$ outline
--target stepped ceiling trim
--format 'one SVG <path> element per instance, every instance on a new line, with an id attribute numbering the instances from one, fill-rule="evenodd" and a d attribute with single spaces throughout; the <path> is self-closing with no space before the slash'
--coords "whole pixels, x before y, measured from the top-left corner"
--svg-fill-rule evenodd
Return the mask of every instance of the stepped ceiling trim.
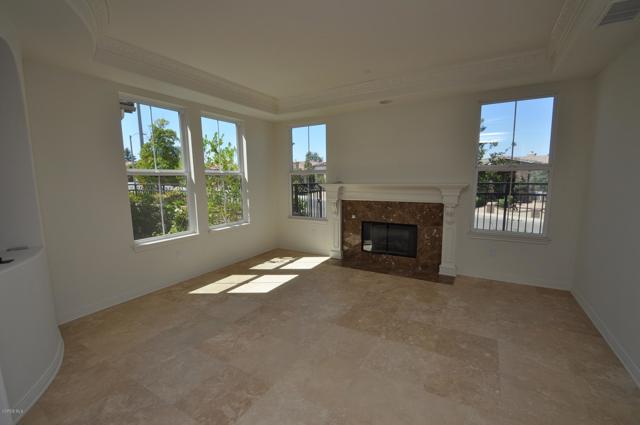
<path id="1" fill-rule="evenodd" d="M 577 32 L 586 29 L 583 23 L 586 9 L 591 16 L 594 10 L 600 11 L 608 5 L 608 0 L 565 0 L 549 38 L 549 45 L 545 48 L 446 66 L 434 67 L 378 79 L 365 81 L 292 97 L 277 98 L 148 50 L 105 35 L 104 30 L 109 23 L 109 9 L 108 0 L 66 0 L 74 12 L 81 18 L 95 42 L 95 60 L 101 63 L 163 81 L 276 115 L 389 98 L 413 95 L 443 94 L 454 91 L 471 91 L 504 85 L 540 81 L 550 77 L 558 64 L 566 54 Z"/>

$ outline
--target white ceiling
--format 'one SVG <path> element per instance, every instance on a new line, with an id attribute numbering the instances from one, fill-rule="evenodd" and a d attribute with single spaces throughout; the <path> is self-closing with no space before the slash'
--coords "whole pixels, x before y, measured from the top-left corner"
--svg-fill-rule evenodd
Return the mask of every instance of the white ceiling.
<path id="1" fill-rule="evenodd" d="M 381 100 L 458 93 L 595 75 L 640 33 L 640 20 L 598 27 L 598 22 L 613 0 L 220 0 L 1 0 L 0 5 L 15 22 L 26 55 L 141 88 L 214 105 L 233 111 L 279 120 L 374 104 Z"/>
<path id="2" fill-rule="evenodd" d="M 277 98 L 303 95 L 395 74 L 402 74 L 438 65 L 453 64 L 547 47 L 555 20 L 563 3 L 558 0 L 394 0 L 183 0 L 179 1 L 137 0 L 109 0 L 109 21 L 105 32 L 109 36 L 171 58 Z"/>

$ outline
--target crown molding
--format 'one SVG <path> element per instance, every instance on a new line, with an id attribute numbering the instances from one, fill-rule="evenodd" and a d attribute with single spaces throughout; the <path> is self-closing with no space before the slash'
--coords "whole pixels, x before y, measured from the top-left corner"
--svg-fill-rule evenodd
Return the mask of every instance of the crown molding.
<path id="1" fill-rule="evenodd" d="M 96 43 L 94 58 L 98 62 L 131 72 L 174 84 L 219 98 L 254 108 L 265 112 L 274 113 L 278 111 L 277 99 L 273 97 L 209 73 L 156 53 L 102 34 Z"/>
<path id="2" fill-rule="evenodd" d="M 382 97 L 396 97 L 406 95 L 425 95 L 449 92 L 455 90 L 466 90 L 481 89 L 535 77 L 544 77 L 549 74 L 550 68 L 546 50 L 541 49 L 505 56 L 447 66 L 436 67 L 414 72 L 332 88 L 319 92 L 298 96 L 278 99 L 153 52 L 102 34 L 97 43 L 94 58 L 98 62 L 181 86 L 273 114 L 284 114 L 356 102 L 378 100 Z"/>
<path id="3" fill-rule="evenodd" d="M 279 113 L 294 112 L 331 105 L 380 99 L 411 94 L 424 95 L 444 93 L 453 91 L 481 89 L 511 82 L 516 82 L 536 77 L 547 77 L 550 72 L 550 65 L 545 48 L 510 55 L 452 65 L 430 68 L 419 71 L 329 89 L 316 93 L 279 99 Z"/>
<path id="4" fill-rule="evenodd" d="M 586 36 L 596 29 L 603 15 L 614 0 L 565 0 L 560 13 L 551 32 L 548 50 L 549 59 L 553 66 L 553 71 L 556 71 L 568 55 L 575 42 L 581 38 Z"/>
<path id="5" fill-rule="evenodd" d="M 104 32 L 110 21 L 110 14 L 108 0 L 66 0 L 67 3 L 71 8 L 80 18 L 90 33 L 95 45 L 104 33 Z"/>
<path id="6" fill-rule="evenodd" d="M 66 0 L 75 13 L 81 18 L 95 42 L 94 60 L 118 69 L 155 79 L 274 115 L 284 117 L 288 115 L 322 109 L 407 96 L 426 96 L 503 87 L 503 86 L 541 81 L 550 77 L 561 57 L 566 54 L 578 28 L 584 28 L 582 16 L 584 9 L 609 2 L 605 0 L 565 0 L 552 31 L 549 45 L 545 48 L 485 59 L 450 65 L 434 67 L 326 89 L 318 92 L 282 98 L 274 97 L 146 49 L 128 43 L 106 35 L 105 30 L 109 23 L 109 0 Z"/>

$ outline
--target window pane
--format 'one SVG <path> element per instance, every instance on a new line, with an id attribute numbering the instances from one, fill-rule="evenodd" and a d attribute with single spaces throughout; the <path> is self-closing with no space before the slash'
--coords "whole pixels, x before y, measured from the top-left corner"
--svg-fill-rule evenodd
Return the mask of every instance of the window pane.
<path id="1" fill-rule="evenodd" d="M 127 168 L 147 169 L 154 170 L 158 169 L 179 170 L 184 168 L 182 156 L 180 121 L 180 114 L 176 111 L 135 102 L 135 111 L 125 113 L 121 121 L 124 157 Z"/>
<path id="2" fill-rule="evenodd" d="M 324 189 L 320 184 L 326 183 L 326 176 L 323 174 L 312 174 L 310 175 L 292 175 L 291 180 L 292 188 L 291 192 L 292 196 L 292 216 L 296 216 L 316 218 L 326 218 L 326 194 Z"/>
<path id="3" fill-rule="evenodd" d="M 292 128 L 292 170 L 309 170 L 326 171 L 326 125 L 320 123 L 319 125 L 299 127 Z"/>
<path id="4" fill-rule="evenodd" d="M 513 129 L 514 121 L 514 115 L 516 102 L 503 102 L 501 103 L 487 104 L 482 106 L 481 111 L 481 119 L 479 139 L 478 163 L 483 165 L 502 164 L 508 162 L 512 156 Z"/>
<path id="5" fill-rule="evenodd" d="M 544 232 L 544 223 L 546 216 L 549 174 L 547 170 L 536 170 L 532 171 L 518 171 L 496 172 L 482 171 L 478 172 L 478 179 L 474 225 L 474 229 L 539 234 Z"/>
<path id="6" fill-rule="evenodd" d="M 208 203 L 208 209 L 209 225 L 212 226 L 240 221 L 243 219 L 242 179 L 241 175 L 233 174 L 228 175 L 206 175 L 206 183 Z"/>
<path id="7" fill-rule="evenodd" d="M 141 239 L 186 231 L 189 227 L 189 220 L 187 204 L 187 198 L 186 177 L 180 176 L 129 176 L 129 197 L 132 216 L 134 240 Z"/>
<path id="8" fill-rule="evenodd" d="M 549 98 L 545 98 L 525 100 L 517 102 L 515 143 L 514 146 L 514 160 L 523 163 L 539 163 L 548 164 L 551 137 L 554 97 Z"/>
<path id="9" fill-rule="evenodd" d="M 204 117 L 201 118 L 205 167 L 206 169 L 220 171 L 239 171 L 238 142 L 237 126 L 235 123 Z"/>

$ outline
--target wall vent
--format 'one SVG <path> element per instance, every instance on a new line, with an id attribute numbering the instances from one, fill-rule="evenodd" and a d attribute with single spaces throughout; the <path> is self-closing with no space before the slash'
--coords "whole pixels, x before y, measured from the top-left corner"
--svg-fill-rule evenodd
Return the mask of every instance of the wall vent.
<path id="1" fill-rule="evenodd" d="M 600 22 L 599 26 L 620 22 L 634 20 L 640 13 L 640 0 L 620 0 L 612 3 Z"/>

